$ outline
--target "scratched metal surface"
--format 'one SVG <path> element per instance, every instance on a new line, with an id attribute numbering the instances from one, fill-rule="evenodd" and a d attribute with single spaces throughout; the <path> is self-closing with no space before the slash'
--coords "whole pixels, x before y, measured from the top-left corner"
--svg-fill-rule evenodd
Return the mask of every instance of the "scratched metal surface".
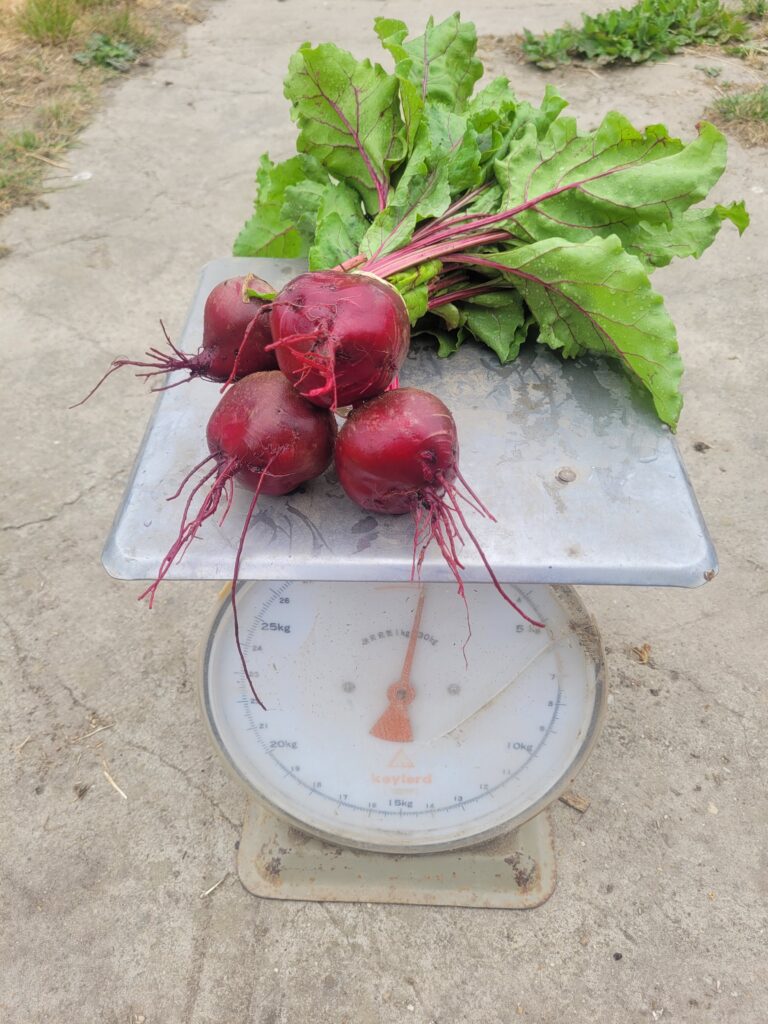
<path id="1" fill-rule="evenodd" d="M 449 405 L 458 424 L 463 474 L 498 519 L 494 524 L 470 512 L 469 522 L 501 581 L 516 582 L 698 586 L 717 570 L 716 556 L 671 433 L 656 420 L 648 397 L 615 367 L 599 361 L 565 363 L 552 353 L 531 345 L 514 365 L 501 368 L 492 352 L 468 345 L 448 360 L 438 360 L 430 348 L 416 343 L 401 374 L 401 383 L 431 390 Z M 279 498 L 262 497 L 251 525 L 241 565 L 241 579 L 401 580 L 410 578 L 413 535 L 409 516 L 374 517 L 347 500 L 331 470 L 298 493 Z M 160 394 L 102 557 L 108 573 L 122 579 L 152 579 L 178 531 L 181 501 L 166 501 L 186 472 L 206 455 L 205 424 L 219 397 L 217 384 L 193 382 Z M 235 551 L 251 496 L 240 490 L 224 527 L 209 521 L 184 557 L 168 574 L 169 579 L 231 579 Z M 204 299 L 217 281 L 252 270 L 278 287 L 303 268 L 302 262 L 225 258 L 204 267 L 179 344 L 185 352 L 199 348 Z M 429 580 L 452 579 L 434 544 L 424 560 L 422 578 Z M 488 579 L 478 554 L 468 544 L 462 553 L 467 581 Z"/>

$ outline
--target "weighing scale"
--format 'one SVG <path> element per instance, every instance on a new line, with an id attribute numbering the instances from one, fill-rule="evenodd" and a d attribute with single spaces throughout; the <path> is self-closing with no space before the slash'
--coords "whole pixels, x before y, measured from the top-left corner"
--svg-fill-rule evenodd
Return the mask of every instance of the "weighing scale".
<path id="1" fill-rule="evenodd" d="M 714 551 L 671 434 L 656 418 L 648 396 L 612 365 L 590 359 L 570 364 L 532 345 L 512 366 L 501 367 L 493 354 L 466 345 L 447 361 L 416 341 L 401 374 L 401 383 L 433 391 L 449 405 L 458 424 L 463 472 L 498 520 L 472 523 L 478 539 L 511 597 L 546 628 L 533 628 L 498 598 L 475 551 L 463 550 L 466 607 L 435 545 L 425 557 L 419 582 L 411 580 L 412 524 L 409 517 L 372 516 L 346 499 L 331 470 L 292 496 L 261 499 L 246 539 L 238 595 L 240 629 L 254 682 L 269 711 L 261 711 L 250 693 L 235 648 L 231 605 L 225 588 L 202 647 L 199 692 L 203 718 L 215 750 L 250 796 L 237 859 L 242 884 L 261 897 L 516 908 L 537 906 L 555 887 L 555 853 L 548 807 L 571 783 L 595 744 L 605 712 L 606 684 L 599 631 L 570 584 L 697 586 L 714 577 L 717 567 Z M 184 474 L 206 454 L 204 425 L 219 396 L 217 385 L 198 381 L 160 394 L 104 553 L 104 567 L 118 579 L 151 580 L 178 530 L 179 504 L 164 500 Z M 229 579 L 250 495 L 239 492 L 223 528 L 209 523 L 167 579 Z M 216 282 L 251 271 L 278 287 L 304 268 L 301 262 L 228 258 L 205 266 L 179 345 L 186 352 L 199 348 L 204 300 Z"/>

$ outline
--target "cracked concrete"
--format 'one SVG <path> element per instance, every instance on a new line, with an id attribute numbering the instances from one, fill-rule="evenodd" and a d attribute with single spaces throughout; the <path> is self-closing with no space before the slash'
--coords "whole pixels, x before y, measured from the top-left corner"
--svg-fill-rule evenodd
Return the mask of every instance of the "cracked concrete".
<path id="1" fill-rule="evenodd" d="M 698 592 L 592 588 L 583 593 L 602 627 L 613 693 L 604 736 L 576 786 L 592 803 L 584 816 L 560 804 L 554 811 L 559 857 L 559 886 L 549 903 L 529 913 L 258 901 L 239 886 L 234 865 L 244 797 L 211 753 L 194 698 L 198 645 L 219 585 L 169 584 L 152 615 L 135 600 L 139 588 L 107 579 L 98 558 L 152 404 L 138 381 L 113 379 L 86 407 L 69 411 L 114 354 L 138 354 L 157 341 L 160 316 L 177 335 L 201 264 L 226 252 L 250 207 L 256 159 L 265 148 L 278 158 L 291 151 L 293 135 L 280 83 L 289 55 L 303 39 L 332 39 L 362 55 L 378 53 L 371 26 L 375 14 L 420 21 L 427 11 L 401 0 L 330 2 L 312 7 L 262 0 L 222 0 L 179 46 L 115 91 L 70 156 L 72 175 L 88 172 L 87 180 L 57 177 L 47 210 L 19 210 L 0 224 L 0 241 L 12 250 L 0 263 L 5 418 L 0 553 L 5 595 L 0 628 L 2 679 L 2 878 L 0 1017 L 4 1024 L 55 1024 L 71 1020 L 127 1024 L 326 1024 L 581 1022 L 616 1024 L 664 1020 L 760 1024 L 768 1001 L 765 960 L 767 884 L 764 667 L 768 653 L 765 626 L 766 289 L 759 287 L 768 239 L 766 153 L 734 145 L 718 198 L 746 197 L 754 225 L 741 241 L 729 226 L 701 261 L 672 266 L 655 277 L 678 326 L 688 373 L 679 443 L 720 554 L 721 575 Z M 613 106 L 640 122 L 662 121 L 689 137 L 711 94 L 694 54 L 649 67 L 591 74 L 578 68 L 547 76 L 513 63 L 488 39 L 483 54 L 490 72 L 508 74 L 522 97 L 538 99 L 548 77 L 556 81 L 586 125 Z M 473 13 L 483 35 L 552 27 L 598 4 L 491 2 Z M 651 663 L 639 664 L 630 648 L 648 642 Z M 752 74 L 731 59 L 724 74 L 733 79 Z M 455 5 L 435 0 L 428 9 L 441 18 Z M 127 800 L 106 781 L 104 764 Z"/>

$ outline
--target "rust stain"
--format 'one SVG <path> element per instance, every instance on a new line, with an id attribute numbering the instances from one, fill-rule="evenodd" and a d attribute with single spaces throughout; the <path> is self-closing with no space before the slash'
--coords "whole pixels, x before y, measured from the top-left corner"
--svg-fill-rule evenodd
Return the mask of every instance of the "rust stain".
<path id="1" fill-rule="evenodd" d="M 280 857 L 274 856 L 265 864 L 265 873 L 270 880 L 274 882 L 280 882 L 281 880 L 282 861 Z"/>
<path id="2" fill-rule="evenodd" d="M 306 845 L 310 840 L 310 836 L 291 825 L 288 825 L 288 838 L 294 847 Z"/>
<path id="3" fill-rule="evenodd" d="M 504 862 L 511 867 L 518 887 L 522 892 L 529 892 L 538 885 L 540 878 L 540 869 L 538 863 L 528 855 L 518 851 L 514 854 L 504 858 Z"/>

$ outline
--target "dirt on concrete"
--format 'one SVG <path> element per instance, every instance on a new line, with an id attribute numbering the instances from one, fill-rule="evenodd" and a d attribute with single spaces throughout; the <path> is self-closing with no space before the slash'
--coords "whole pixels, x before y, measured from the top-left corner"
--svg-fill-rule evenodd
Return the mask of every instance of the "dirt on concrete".
<path id="1" fill-rule="evenodd" d="M 288 156 L 294 137 L 280 85 L 289 54 L 303 41 L 332 39 L 362 55 L 378 56 L 373 15 L 419 20 L 427 13 L 401 0 L 300 5 L 293 0 L 225 0 L 152 67 L 118 88 L 71 153 L 71 175 L 44 210 L 18 209 L 0 224 L 0 295 L 3 350 L 4 466 L 0 503 L 2 718 L 2 913 L 0 917 L 0 1017 L 5 1024 L 53 1024 L 73 1020 L 119 1024 L 365 1024 L 639 1022 L 761 1023 L 768 1000 L 765 954 L 768 885 L 765 693 L 767 575 L 765 476 L 768 294 L 763 259 L 768 244 L 766 151 L 734 145 L 716 199 L 745 198 L 754 220 L 741 240 L 729 224 L 703 259 L 673 265 L 654 276 L 675 320 L 687 369 L 679 445 L 720 556 L 721 575 L 698 591 L 582 588 L 606 645 L 611 694 L 606 730 L 576 786 L 588 810 L 555 804 L 559 886 L 547 904 L 528 912 L 260 901 L 242 890 L 234 868 L 245 798 L 211 752 L 195 700 L 198 648 L 219 584 L 170 583 L 152 614 L 135 600 L 139 587 L 108 579 L 98 559 L 149 414 L 150 400 L 138 382 L 122 379 L 74 413 L 67 409 L 115 354 L 137 354 L 156 341 L 159 316 L 177 336 L 201 264 L 227 252 L 251 204 L 258 155 Z M 646 67 L 591 73 L 577 67 L 547 74 L 511 61 L 499 47 L 483 46 L 489 74 L 508 74 L 521 97 L 538 99 L 547 80 L 557 83 L 582 123 L 593 127 L 609 108 L 691 137 L 711 94 L 691 54 Z M 485 37 L 555 27 L 585 7 L 558 1 L 537 6 L 492 2 L 471 13 Z M 455 5 L 440 0 L 429 11 L 443 18 Z"/>

